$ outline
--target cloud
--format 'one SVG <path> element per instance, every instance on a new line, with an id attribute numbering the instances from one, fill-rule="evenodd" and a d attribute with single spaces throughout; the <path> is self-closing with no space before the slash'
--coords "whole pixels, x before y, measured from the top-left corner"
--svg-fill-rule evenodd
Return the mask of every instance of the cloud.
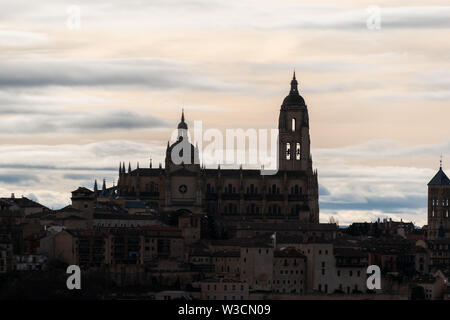
<path id="1" fill-rule="evenodd" d="M 75 111 L 58 114 L 44 115 L 37 114 L 23 115 L 16 115 L 8 117 L 0 117 L 0 134 L 16 135 L 60 133 L 75 133 L 82 134 L 100 132 L 110 132 L 114 131 L 127 130 L 151 129 L 165 126 L 167 123 L 162 119 L 155 117 L 124 110 L 107 110 L 103 111 Z"/>
<path id="2" fill-rule="evenodd" d="M 396 161 L 400 163 L 405 162 L 398 159 L 422 159 L 445 152 L 450 153 L 450 140 L 434 144 L 412 145 L 406 145 L 394 140 L 375 140 L 364 143 L 337 148 L 325 148 L 313 149 L 315 164 L 319 172 L 319 182 L 321 221 L 326 222 L 331 215 L 337 218 L 342 225 L 357 221 L 371 221 L 379 218 L 390 217 L 397 220 L 401 219 L 415 222 L 419 225 L 427 224 L 427 184 L 436 173 L 437 168 L 425 168 L 403 165 L 392 165 Z M 383 164 L 376 164 L 381 160 Z"/>
<path id="3" fill-rule="evenodd" d="M 91 181 L 94 180 L 95 175 L 93 174 L 77 174 L 71 173 L 69 174 L 64 174 L 63 177 L 64 179 L 77 180 L 87 180 Z"/>
<path id="4" fill-rule="evenodd" d="M 11 30 L 0 30 L 0 47 L 26 47 L 30 46 L 43 45 L 47 44 L 49 40 L 46 34 L 25 31 Z"/>
<path id="5" fill-rule="evenodd" d="M 444 6 L 389 7 L 378 6 L 379 12 L 381 30 L 408 29 L 433 29 L 450 28 L 450 6 Z M 279 28 L 296 28 L 308 30 L 314 29 L 319 30 L 368 30 L 367 23 L 371 16 L 378 13 L 367 7 L 357 9 L 353 8 L 343 8 L 332 13 L 319 14 L 299 19 L 282 19 L 288 23 L 280 23 Z"/>
<path id="6" fill-rule="evenodd" d="M 9 60 L 0 62 L 0 88 L 26 88 L 54 86 L 73 87 L 81 86 L 88 87 L 95 86 L 132 87 L 160 89 L 175 89 L 180 88 L 194 90 L 214 90 L 225 91 L 243 89 L 243 84 L 227 83 L 216 80 L 198 71 L 194 71 L 191 65 L 187 63 L 168 59 L 143 59 L 67 60 L 52 60 L 45 61 Z"/>
<path id="7" fill-rule="evenodd" d="M 116 26 L 116 21 L 121 21 L 121 28 L 148 29 L 166 29 L 179 28 L 183 30 L 190 29 L 205 29 L 274 30 L 289 30 L 293 29 L 312 30 L 325 30 L 342 31 L 367 30 L 367 20 L 371 14 L 366 7 L 359 4 L 347 6 L 313 2 L 307 3 L 297 3 L 290 1 L 260 1 L 246 0 L 235 2 L 228 2 L 213 0 L 199 0 L 195 1 L 171 0 L 142 2 L 138 0 L 126 1 L 93 1 L 80 0 L 75 3 L 80 7 L 82 23 L 86 28 Z M 386 30 L 411 29 L 441 29 L 450 27 L 450 6 L 418 6 L 386 7 L 380 6 L 381 20 L 381 29 Z M 0 3 L 0 17 L 5 20 L 12 21 L 21 21 L 26 20 L 43 24 L 48 23 L 57 24 L 64 29 L 67 16 L 66 8 L 70 5 L 74 5 L 73 1 L 67 0 L 47 0 L 39 7 L 31 6 L 24 0 L 15 0 L 14 3 Z M 283 17 L 283 19 L 274 19 L 274 17 Z"/>
<path id="8" fill-rule="evenodd" d="M 20 173 L 14 173 L 4 174 L 0 173 L 0 182 L 11 185 L 27 185 L 34 184 L 40 182 L 40 180 L 38 176 L 30 174 Z"/>
<path id="9" fill-rule="evenodd" d="M 418 92 L 407 92 L 383 93 L 369 96 L 369 99 L 384 102 L 404 102 L 427 101 L 450 101 L 450 91 L 420 91 Z"/>
<path id="10" fill-rule="evenodd" d="M 385 139 L 381 140 L 371 140 L 361 144 L 346 146 L 338 148 L 318 148 L 314 150 L 315 156 L 324 159 L 338 159 L 342 160 L 357 159 L 362 161 L 369 159 L 404 158 L 417 157 L 427 157 L 431 155 L 439 155 L 443 152 L 446 153 L 450 153 L 450 140 L 446 140 L 438 143 L 413 145 L 406 145 L 391 139 Z"/>
<path id="11" fill-rule="evenodd" d="M 330 195 L 330 193 L 324 186 L 319 184 L 319 196 L 326 196 Z"/>
<path id="12" fill-rule="evenodd" d="M 328 84 L 324 83 L 324 84 L 315 86 L 307 85 L 302 86 L 302 90 L 307 93 L 322 94 L 326 93 L 343 92 L 349 91 L 354 92 L 358 90 L 372 90 L 381 88 L 381 83 L 373 81 L 355 81 L 353 82 L 344 82 Z"/>

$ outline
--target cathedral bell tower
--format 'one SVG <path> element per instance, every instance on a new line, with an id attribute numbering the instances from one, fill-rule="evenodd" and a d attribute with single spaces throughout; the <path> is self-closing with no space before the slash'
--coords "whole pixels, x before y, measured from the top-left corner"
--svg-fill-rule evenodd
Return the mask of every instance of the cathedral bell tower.
<path id="1" fill-rule="evenodd" d="M 279 129 L 279 170 L 296 171 L 300 170 L 305 171 L 312 172 L 312 160 L 310 152 L 310 145 L 309 122 L 307 107 L 303 98 L 299 93 L 298 88 L 298 83 L 294 72 L 289 94 L 284 100 L 280 108 L 278 131 Z"/>

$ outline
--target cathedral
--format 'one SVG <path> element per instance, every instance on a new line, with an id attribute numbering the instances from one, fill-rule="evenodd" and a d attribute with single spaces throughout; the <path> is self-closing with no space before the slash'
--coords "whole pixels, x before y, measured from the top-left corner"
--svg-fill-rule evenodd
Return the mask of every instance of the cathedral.
<path id="1" fill-rule="evenodd" d="M 308 108 L 298 89 L 298 83 L 294 74 L 290 87 L 290 91 L 281 104 L 278 122 L 278 172 L 273 175 L 262 175 L 260 170 L 238 168 L 234 169 L 206 168 L 200 164 L 198 148 L 190 143 L 188 136 L 188 126 L 185 121 L 184 112 L 178 125 L 178 137 L 175 143 L 167 145 L 165 163 L 154 169 L 151 164 L 148 168 L 138 167 L 132 170 L 129 164 L 127 171 L 124 164 L 120 165 L 118 182 L 115 192 L 116 199 L 130 200 L 139 199 L 158 212 L 173 212 L 199 214 L 205 214 L 226 225 L 235 221 L 246 221 L 276 223 L 319 224 L 318 183 L 317 171 L 313 169 L 312 158 L 310 151 L 310 142 Z M 174 153 L 182 156 L 185 151 L 184 160 L 187 156 L 190 161 L 174 162 Z"/>

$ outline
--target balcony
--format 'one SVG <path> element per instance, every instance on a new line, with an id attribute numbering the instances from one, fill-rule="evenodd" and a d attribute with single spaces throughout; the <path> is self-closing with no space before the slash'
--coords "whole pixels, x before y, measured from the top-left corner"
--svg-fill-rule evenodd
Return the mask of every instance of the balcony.
<path id="1" fill-rule="evenodd" d="M 308 200 L 308 196 L 305 194 L 290 194 L 288 197 L 288 201 L 304 201 Z"/>
<path id="2" fill-rule="evenodd" d="M 225 200 L 238 200 L 240 199 L 240 195 L 237 193 L 226 193 L 222 194 L 222 199 Z"/>
<path id="3" fill-rule="evenodd" d="M 284 196 L 281 194 L 267 194 L 266 196 L 266 200 L 269 201 L 282 201 L 284 200 Z"/>
<path id="4" fill-rule="evenodd" d="M 255 201 L 262 200 L 263 198 L 262 194 L 244 194 L 244 199 L 247 200 L 251 200 Z"/>

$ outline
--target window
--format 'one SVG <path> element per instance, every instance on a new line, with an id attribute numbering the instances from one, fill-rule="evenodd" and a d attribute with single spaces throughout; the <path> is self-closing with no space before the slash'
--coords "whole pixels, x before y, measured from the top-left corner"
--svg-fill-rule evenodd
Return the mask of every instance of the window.
<path id="1" fill-rule="evenodd" d="M 292 118 L 291 125 L 292 132 L 295 132 L 296 126 L 296 119 L 294 118 Z"/>
<path id="2" fill-rule="evenodd" d="M 296 143 L 296 160 L 300 160 L 301 158 L 301 150 L 300 143 Z"/>
<path id="3" fill-rule="evenodd" d="M 291 158 L 291 152 L 290 143 L 286 143 L 286 160 L 290 160 Z"/>

